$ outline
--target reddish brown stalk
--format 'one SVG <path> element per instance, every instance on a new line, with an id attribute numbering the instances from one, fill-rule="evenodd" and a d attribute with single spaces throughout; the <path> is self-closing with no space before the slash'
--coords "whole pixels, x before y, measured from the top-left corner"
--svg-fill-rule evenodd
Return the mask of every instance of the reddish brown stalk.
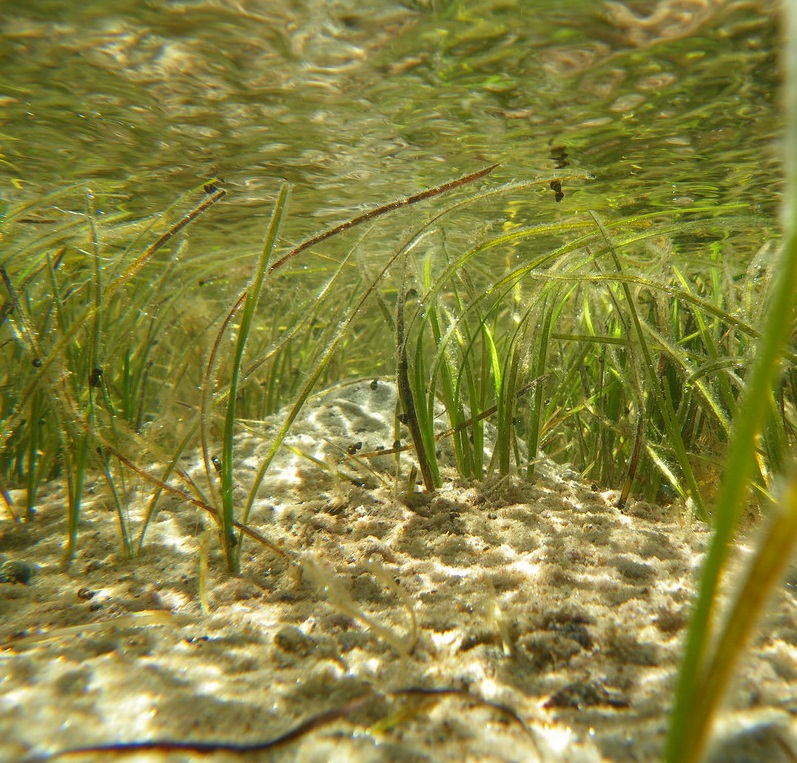
<path id="1" fill-rule="evenodd" d="M 360 224 L 371 220 L 400 208 L 420 202 L 473 182 L 485 176 L 494 170 L 500 164 L 494 164 L 475 172 L 428 190 L 383 205 L 340 224 L 306 240 L 289 251 L 269 267 L 269 273 L 280 268 L 300 253 L 329 238 L 346 231 Z"/>
<path id="2" fill-rule="evenodd" d="M 174 752 L 190 752 L 202 755 L 220 752 L 239 755 L 272 751 L 279 747 L 294 741 L 334 721 L 347 718 L 364 707 L 373 705 L 378 699 L 396 699 L 400 697 L 426 698 L 434 702 L 447 697 L 455 697 L 478 707 L 486 707 L 505 715 L 523 729 L 536 747 L 536 740 L 531 729 L 515 710 L 506 705 L 487 700 L 464 689 L 442 688 L 407 688 L 389 692 L 368 694 L 351 701 L 342 706 L 314 715 L 281 735 L 270 740 L 251 743 L 219 742 L 197 742 L 170 740 L 157 740 L 92 746 L 68 750 L 49 756 L 46 761 L 87 754 L 120 756 L 145 751 Z"/>
<path id="3" fill-rule="evenodd" d="M 227 192 L 223 189 L 218 189 L 208 184 L 207 189 L 212 189 L 212 194 L 187 213 L 166 231 L 118 278 L 110 284 L 105 294 L 105 301 L 117 289 L 140 271 L 156 252 L 166 244 L 169 240 L 211 206 L 223 198 Z"/>
<path id="4" fill-rule="evenodd" d="M 362 707 L 372 696 L 357 699 L 340 708 L 333 709 L 313 716 L 287 732 L 271 740 L 246 744 L 227 742 L 185 742 L 173 740 L 159 740 L 93 746 L 69 750 L 50 756 L 48 761 L 77 755 L 96 754 L 126 755 L 144 751 L 153 751 L 168 752 L 175 751 L 205 754 L 224 752 L 241 755 L 272 750 L 295 740 L 335 720 L 346 717 Z"/>

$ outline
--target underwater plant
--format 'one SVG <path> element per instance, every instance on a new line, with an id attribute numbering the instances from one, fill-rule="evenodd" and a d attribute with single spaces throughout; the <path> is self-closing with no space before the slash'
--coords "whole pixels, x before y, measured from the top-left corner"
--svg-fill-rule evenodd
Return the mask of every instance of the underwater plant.
<path id="1" fill-rule="evenodd" d="M 196 308 L 208 310 L 196 293 L 215 273 L 211 257 L 183 258 L 179 234 L 226 195 L 213 181 L 194 190 L 201 198 L 181 214 L 182 200 L 161 216 L 134 225 L 111 219 L 100 228 L 89 195 L 84 214 L 44 234 L 30 235 L 23 222 L 30 209 L 8 210 L 3 224 L 4 352 L 2 485 L 7 509 L 17 519 L 31 517 L 40 483 L 61 475 L 67 483 L 70 516 L 67 558 L 74 556 L 81 499 L 87 473 L 102 474 L 114 498 L 122 539 L 128 555 L 141 545 L 164 484 L 173 478 L 216 516 L 230 571 L 238 568 L 236 522 L 246 524 L 256 492 L 282 442 L 312 391 L 320 384 L 358 375 L 394 374 L 425 490 L 439 486 L 437 406 L 443 404 L 458 471 L 466 479 L 517 471 L 532 479 L 539 453 L 573 464 L 589 481 L 622 488 L 621 505 L 632 495 L 660 501 L 678 499 L 703 519 L 723 461 L 733 421 L 759 336 L 757 311 L 772 282 L 758 273 L 730 273 L 721 248 L 732 230 L 747 238 L 757 219 L 733 206 L 684 207 L 674 215 L 656 213 L 609 221 L 590 214 L 532 226 L 505 225 L 452 249 L 445 235 L 470 210 L 506 199 L 532 204 L 551 182 L 549 176 L 487 187 L 446 205 L 413 228 L 393 254 L 375 266 L 360 255 L 369 231 L 337 259 L 327 253 L 304 302 L 298 303 L 283 281 L 309 276 L 294 264 L 302 256 L 364 224 L 468 186 L 497 169 L 492 166 L 428 190 L 375 207 L 277 254 L 277 241 L 288 203 L 288 186 L 280 187 L 262 251 L 251 267 L 242 253 L 236 266 L 249 282 L 237 291 L 232 277 L 225 286 L 232 308 L 217 301 L 199 329 Z M 241 419 L 261 419 L 280 410 L 284 418 L 239 512 L 235 505 L 235 436 Z M 771 477 L 785 461 L 793 436 L 793 376 L 787 373 L 761 444 L 755 487 L 766 498 Z M 131 463 L 157 488 L 136 544 L 132 541 L 125 502 Z M 204 458 L 206 487 L 189 479 L 179 464 L 198 438 Z M 25 517 L 16 515 L 8 490 L 26 487 Z M 104 256 L 104 242 L 132 234 L 119 256 Z M 165 222 L 165 230 L 148 246 L 142 240 Z M 584 174 L 571 173 L 559 183 L 583 182 Z M 157 475 L 145 468 L 154 461 L 166 464 Z M 695 240 L 704 241 L 704 256 L 695 257 Z M 323 318 L 333 303 L 338 320 Z M 267 293 L 270 310 L 259 309 Z"/>
<path id="2" fill-rule="evenodd" d="M 784 3 L 783 51 L 785 132 L 784 145 L 785 192 L 782 209 L 783 242 L 774 266 L 774 283 L 761 324 L 755 355 L 740 404 L 736 407 L 725 469 L 714 509 L 712 541 L 700 574 L 699 590 L 691 620 L 673 708 L 666 751 L 667 763 L 699 761 L 703 755 L 719 705 L 731 682 L 735 666 L 764 614 L 767 600 L 779 584 L 797 543 L 797 482 L 790 436 L 775 465 L 782 482 L 769 506 L 748 567 L 729 581 L 727 562 L 749 494 L 749 486 L 763 470 L 761 456 L 773 432 L 784 437 L 781 416 L 782 389 L 791 383 L 795 299 L 797 295 L 797 86 L 797 10 L 792 3 Z M 731 587 L 730 601 L 720 619 L 721 584 Z"/>

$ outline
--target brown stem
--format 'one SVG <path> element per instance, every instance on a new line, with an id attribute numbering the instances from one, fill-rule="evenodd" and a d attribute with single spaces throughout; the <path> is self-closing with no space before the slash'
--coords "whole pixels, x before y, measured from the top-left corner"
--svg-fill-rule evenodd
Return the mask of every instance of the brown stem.
<path id="1" fill-rule="evenodd" d="M 360 224 L 376 218 L 394 210 L 429 199 L 482 178 L 494 170 L 500 164 L 494 164 L 476 172 L 405 198 L 393 201 L 362 214 L 314 236 L 293 248 L 270 266 L 269 273 L 277 270 L 303 251 L 333 236 L 346 231 Z"/>

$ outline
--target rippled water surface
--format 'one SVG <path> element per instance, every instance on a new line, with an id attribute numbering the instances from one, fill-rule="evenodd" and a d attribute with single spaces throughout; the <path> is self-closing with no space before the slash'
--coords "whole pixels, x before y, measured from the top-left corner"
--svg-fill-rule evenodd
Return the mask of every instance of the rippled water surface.
<path id="1" fill-rule="evenodd" d="M 560 205 L 546 187 L 520 215 L 529 219 L 590 209 L 620 215 L 704 203 L 740 202 L 749 210 L 774 219 L 780 194 L 777 20 L 772 3 L 729 0 L 666 0 L 630 3 L 499 0 L 444 1 L 335 0 L 323 3 L 294 0 L 98 1 L 11 0 L 4 3 L 0 31 L 0 167 L 3 195 L 13 201 L 31 199 L 77 181 L 89 184 L 104 208 L 139 213 L 160 209 L 188 189 L 217 174 L 232 193 L 225 203 L 225 231 L 248 235 L 248 225 L 262 227 L 280 177 L 294 183 L 290 232 L 307 235 L 363 206 L 417 191 L 497 161 L 496 179 L 531 179 L 563 166 L 580 177 L 565 183 Z"/>

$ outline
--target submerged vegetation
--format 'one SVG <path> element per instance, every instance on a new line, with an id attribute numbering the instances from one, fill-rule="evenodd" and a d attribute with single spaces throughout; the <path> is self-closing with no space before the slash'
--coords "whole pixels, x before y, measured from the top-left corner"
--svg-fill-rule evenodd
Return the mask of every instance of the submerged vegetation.
<path id="1" fill-rule="evenodd" d="M 124 552 L 132 556 L 145 541 L 146 526 L 166 492 L 208 513 L 215 519 L 230 571 L 238 571 L 243 535 L 269 545 L 267 535 L 247 526 L 250 508 L 286 433 L 315 389 L 351 376 L 396 377 L 402 409 L 396 417 L 408 425 L 424 491 L 434 491 L 444 477 L 436 456 L 441 404 L 459 475 L 471 479 L 518 473 L 533 481 L 538 452 L 575 465 L 590 482 L 621 489 L 620 504 L 634 497 L 672 503 L 711 522 L 715 488 L 728 458 L 738 478 L 720 497 L 718 520 L 726 548 L 743 504 L 770 512 L 774 482 L 789 462 L 795 431 L 794 349 L 783 355 L 784 372 L 773 395 L 767 392 L 780 347 L 775 326 L 789 326 L 787 288 L 773 277 L 779 246 L 762 221 L 733 206 L 700 206 L 615 220 L 584 213 L 529 227 L 490 221 L 476 237 L 458 236 L 462 215 L 491 203 L 542 204 L 585 178 L 575 173 L 502 184 L 491 180 L 494 165 L 408 197 L 387 202 L 292 247 L 279 247 L 281 224 L 290 211 L 288 185 L 279 186 L 261 252 L 225 262 L 220 300 L 204 296 L 208 283 L 221 277 L 217 252 L 195 253 L 187 233 L 229 200 L 216 180 L 207 181 L 160 215 L 136 222 L 98 216 L 91 193 L 83 193 L 83 212 L 54 220 L 49 216 L 78 197 L 75 189 L 3 213 L 0 263 L 3 291 L 0 347 L 1 487 L 5 511 L 14 522 L 32 521 L 43 483 L 63 481 L 68 515 L 67 565 L 77 550 L 81 503 L 91 480 L 104 479 L 115 508 Z M 236 491 L 236 436 L 242 420 L 280 415 L 280 425 L 244 501 Z M 748 588 L 777 579 L 778 560 L 793 539 L 792 510 L 776 525 Z M 363 256 L 375 228 L 391 215 L 407 215 L 404 237 L 380 260 Z M 694 671 L 681 680 L 673 761 L 704 732 L 683 726 L 688 700 L 698 694 Z M 134 528 L 127 512 L 128 495 L 144 482 L 152 492 L 147 517 Z M 723 641 L 707 684 L 722 687 L 736 648 Z M 757 239 L 760 247 L 744 270 L 733 268 L 732 247 Z M 689 647 L 693 667 L 708 634 L 706 602 Z M 189 452 L 201 451 L 207 479 L 200 485 L 184 468 Z M 758 605 L 742 597 L 728 631 L 743 636 L 745 615 Z M 764 308 L 774 296 L 779 312 L 767 319 Z M 716 551 L 713 574 L 721 568 L 722 550 Z M 303 298 L 297 300 L 296 281 L 304 282 Z M 24 495 L 23 505 L 11 499 L 14 489 Z"/>
<path id="2" fill-rule="evenodd" d="M 7 209 L 3 225 L 2 485 L 6 509 L 17 521 L 32 516 L 40 483 L 60 477 L 66 484 L 71 521 L 67 557 L 74 555 L 81 500 L 87 473 L 102 473 L 113 495 L 127 554 L 136 548 L 124 503 L 135 477 L 124 463 L 169 465 L 156 479 L 179 478 L 181 456 L 200 441 L 208 475 L 207 485 L 183 484 L 183 488 L 217 513 L 231 570 L 237 568 L 234 522 L 246 522 L 255 492 L 292 421 L 316 386 L 351 376 L 395 375 L 425 488 L 432 491 L 442 480 L 435 454 L 435 404 L 444 404 L 458 472 L 468 479 L 519 471 L 532 479 L 538 450 L 576 466 L 588 480 L 654 501 L 680 500 L 705 520 L 761 328 L 761 307 L 767 300 L 776 248 L 763 228 L 761 248 L 746 271 L 734 272 L 727 251 L 736 230 L 748 233 L 761 222 L 733 208 L 683 208 L 675 217 L 656 214 L 606 221 L 591 213 L 535 226 L 494 225 L 479 239 L 454 247 L 445 236 L 462 211 L 496 198 L 541 200 L 553 178 L 472 188 L 492 167 L 407 198 L 389 202 L 275 256 L 281 219 L 288 213 L 288 186 L 280 188 L 262 252 L 251 265 L 242 257 L 228 277 L 232 306 L 211 303 L 200 296 L 219 269 L 212 256 L 185 256 L 191 242 L 179 236 L 224 197 L 225 191 L 210 181 L 161 215 L 136 223 L 99 219 L 87 193 L 84 212 L 58 226 L 44 220 L 51 198 L 37 208 Z M 244 507 L 233 504 L 236 420 L 259 419 L 287 409 L 286 419 Z M 761 440 L 754 483 L 760 498 L 769 496 L 771 477 L 781 471 L 794 434 L 792 355 L 788 374 L 770 402 L 770 423 Z M 406 237 L 381 264 L 362 257 L 368 236 L 347 231 L 439 196 L 438 209 L 421 222 L 416 212 Z M 306 262 L 327 238 L 344 238 L 347 249 L 335 262 L 328 250 L 308 269 Z M 292 283 L 301 278 L 318 282 L 303 302 L 296 299 Z M 25 488 L 22 516 L 10 499 L 10 488 Z"/>
<path id="3" fill-rule="evenodd" d="M 734 272 L 727 249 L 734 245 L 733 232 L 762 227 L 759 221 L 733 208 L 684 208 L 675 217 L 655 214 L 608 221 L 591 214 L 528 227 L 505 226 L 455 250 L 445 238 L 462 206 L 476 207 L 490 197 L 536 197 L 552 178 L 493 186 L 449 203 L 417 226 L 380 267 L 362 258 L 365 237 L 354 241 L 338 262 L 315 267 L 318 289 L 299 304 L 287 279 L 303 278 L 303 269 L 280 273 L 324 240 L 393 211 L 470 184 L 493 168 L 377 208 L 272 259 L 287 201 L 287 186 L 280 189 L 263 251 L 252 267 L 241 257 L 239 292 L 229 308 L 209 304 L 199 295 L 219 269 L 211 256 L 186 257 L 178 233 L 226 195 L 212 182 L 205 184 L 192 208 L 181 214 L 190 196 L 163 215 L 138 223 L 98 220 L 88 193 L 85 212 L 56 227 L 41 217 L 57 199 L 47 199 L 39 209 L 7 209 L 3 224 L 3 489 L 7 510 L 16 517 L 8 489 L 26 488 L 25 517 L 33 512 L 40 483 L 61 476 L 67 483 L 71 521 L 68 557 L 73 554 L 86 470 L 102 472 L 114 496 L 127 553 L 133 550 L 124 504 L 130 475 L 110 453 L 119 452 L 141 466 L 167 459 L 170 474 L 200 431 L 210 487 L 191 486 L 207 504 L 216 505 L 214 455 L 221 462 L 220 521 L 228 533 L 236 517 L 231 497 L 235 419 L 257 419 L 290 408 L 283 434 L 320 380 L 396 373 L 427 491 L 441 482 L 435 455 L 435 402 L 444 403 L 460 474 L 469 478 L 518 470 L 533 478 L 537 450 L 573 464 L 591 481 L 651 500 L 682 499 L 705 520 L 761 327 L 761 314 L 770 286 L 776 248 L 763 228 L 761 246 L 746 271 Z M 772 474 L 781 472 L 794 434 L 794 377 L 790 354 L 788 374 L 770 402 L 770 424 L 761 439 L 755 485 L 760 496 L 768 496 Z M 484 463 L 485 420 L 494 423 L 493 463 Z M 235 568 L 232 536 L 225 535 L 231 569 Z"/>
<path id="4" fill-rule="evenodd" d="M 632 215 L 560 212 L 557 202 L 591 179 L 567 166 L 565 148 L 554 147 L 555 171 L 524 180 L 501 182 L 506 167 L 488 166 L 405 197 L 371 200 L 365 211 L 292 245 L 290 193 L 302 194 L 302 187 L 277 186 L 260 249 L 201 235 L 236 200 L 216 178 L 207 180 L 163 211 L 140 220 L 98 211 L 113 205 L 82 187 L 66 188 L 34 203 L 0 207 L 0 508 L 12 523 L 32 522 L 45 484 L 61 483 L 68 520 L 64 559 L 68 566 L 80 547 L 80 505 L 101 480 L 115 512 L 123 554 L 133 557 L 146 542 L 146 529 L 166 494 L 212 517 L 230 573 L 239 571 L 244 538 L 293 559 L 293 551 L 274 546 L 265 527 L 249 527 L 250 511 L 285 436 L 314 392 L 347 378 L 394 378 L 412 443 L 386 451 L 413 462 L 395 488 L 401 494 L 416 463 L 420 477 L 409 489 L 434 492 L 448 475 L 438 462 L 439 439 L 450 437 L 457 474 L 467 480 L 515 473 L 533 482 L 539 453 L 573 465 L 590 483 L 620 490 L 619 504 L 638 499 L 675 505 L 686 521 L 693 515 L 717 528 L 702 577 L 671 720 L 667 760 L 698 760 L 734 663 L 795 545 L 797 508 L 792 456 L 797 427 L 797 353 L 792 334 L 796 250 L 793 211 L 796 168 L 789 168 L 784 244 L 768 218 L 750 213 L 748 204 L 710 202 Z M 717 601 L 728 551 L 744 514 L 767 527 L 721 628 L 717 626 Z M 240 492 L 235 439 L 246 421 L 269 418 L 279 422 L 245 495 Z M 127 504 L 142 489 L 150 491 L 144 521 L 132 521 Z M 402 655 L 414 645 L 417 625 L 410 605 L 412 628 L 393 648 Z M 342 611 L 351 605 L 328 575 L 328 594 Z M 791 145 L 797 145 L 795 104 L 788 115 Z M 188 465 L 201 458 L 205 479 L 190 477 Z M 306 724 L 349 714 L 348 706 Z M 203 537 L 201 567 L 207 568 L 207 536 Z"/>
<path id="5" fill-rule="evenodd" d="M 533 480 L 538 451 L 574 465 L 589 480 L 647 500 L 681 503 L 706 520 L 761 329 L 778 247 L 761 221 L 733 207 L 685 207 L 675 215 L 650 214 L 612 221 L 588 213 L 533 226 L 492 223 L 476 241 L 454 236 L 460 215 L 495 201 L 550 204 L 548 185 L 584 182 L 577 174 L 487 185 L 490 167 L 413 196 L 385 203 L 281 253 L 278 244 L 281 220 L 290 214 L 287 185 L 279 190 L 263 248 L 253 262 L 243 255 L 229 263 L 220 292 L 230 294 L 228 305 L 203 296 L 220 271 L 214 253 L 196 254 L 184 233 L 226 196 L 212 180 L 159 216 L 135 222 L 98 218 L 91 195 L 84 196 L 85 211 L 57 224 L 45 217 L 59 198 L 48 198 L 35 208 L 7 209 L 3 221 L 2 479 L 5 507 L 16 521 L 31 517 L 42 482 L 63 479 L 71 518 L 66 558 L 74 555 L 80 505 L 88 473 L 103 475 L 113 496 L 125 550 L 132 555 L 137 544 L 125 508 L 127 494 L 143 472 L 164 483 L 173 478 L 218 518 L 230 570 L 237 569 L 235 522 L 246 523 L 253 498 L 284 435 L 314 389 L 346 377 L 398 375 L 400 397 L 426 491 L 442 480 L 435 453 L 437 404 L 443 404 L 459 474 L 469 479 L 518 471 Z M 769 499 L 773 475 L 781 473 L 794 437 L 794 355 L 789 353 L 783 382 L 769 401 L 769 424 L 760 439 L 754 483 L 759 501 Z M 233 505 L 236 421 L 263 417 L 288 411 L 245 505 Z M 363 256 L 372 230 L 387 215 L 411 215 L 407 234 L 381 262 Z M 208 478 L 204 486 L 187 481 L 179 460 L 200 443 Z M 733 268 L 732 249 L 755 230 L 760 230 L 760 248 L 745 271 Z M 24 488 L 25 508 L 15 508 L 9 490 Z M 418 209 L 436 199 L 437 209 L 422 220 Z M 295 282 L 305 281 L 304 300 L 296 299 Z M 327 242 L 343 241 L 340 255 Z M 155 474 L 149 464 L 167 464 Z"/>
<path id="6" fill-rule="evenodd" d="M 401 198 L 362 199 L 367 212 L 340 212 L 341 222 L 295 244 L 290 194 L 305 194 L 302 183 L 273 185 L 262 247 L 233 242 L 224 211 L 235 207 L 238 220 L 252 211 L 212 177 L 150 217 L 110 212 L 115 201 L 76 185 L 30 203 L 0 203 L 0 511 L 14 525 L 34 521 L 41 492 L 62 484 L 68 524 L 63 563 L 70 565 L 80 547 L 80 506 L 99 481 L 105 484 L 124 554 L 133 558 L 147 541 L 147 527 L 167 494 L 213 519 L 230 574 L 240 570 L 242 544 L 256 541 L 291 559 L 293 551 L 272 545 L 266 527 L 249 527 L 251 509 L 283 440 L 312 394 L 345 378 L 395 378 L 402 406 L 395 418 L 408 426 L 413 441 L 390 450 L 419 468 L 411 490 L 435 491 L 448 476 L 437 458 L 440 437 L 450 438 L 457 475 L 468 480 L 515 473 L 532 482 L 539 453 L 572 465 L 590 483 L 620 491 L 620 505 L 636 499 L 674 505 L 686 522 L 694 516 L 715 526 L 681 672 L 666 755 L 672 761 L 698 760 L 734 662 L 777 582 L 797 536 L 793 451 L 797 428 L 797 361 L 792 314 L 797 247 L 793 220 L 797 169 L 789 164 L 783 238 L 767 214 L 751 213 L 750 195 L 683 193 L 681 206 L 669 205 L 663 177 L 649 171 L 657 188 L 648 213 L 627 200 L 604 205 L 616 212 L 565 211 L 557 203 L 592 180 L 569 167 L 565 148 L 552 143 L 556 169 L 533 177 L 524 165 L 488 166 Z M 720 629 L 716 609 L 727 556 L 740 522 L 767 527 Z M 278 422 L 252 483 L 241 493 L 235 441 L 245 422 L 269 417 Z M 492 126 L 472 155 L 489 155 L 490 142 L 510 125 L 525 146 L 538 126 L 517 117 L 528 98 L 522 94 L 503 109 L 480 109 Z M 706 54 L 701 46 L 733 47 L 720 35 L 681 52 L 690 69 L 704 67 L 726 89 L 725 58 Z M 504 43 L 482 64 L 486 72 L 516 68 L 522 45 Z M 709 132 L 733 144 L 746 134 L 724 129 L 726 116 L 718 95 Z M 600 165 L 616 142 L 577 134 Z M 546 60 L 565 84 L 575 61 L 553 49 Z M 707 119 L 695 79 L 685 113 L 690 121 Z M 678 141 L 683 124 L 656 117 L 648 127 Z M 133 522 L 127 506 L 139 491 L 149 491 L 146 516 Z M 755 194 L 770 178 L 764 165 L 749 170 L 746 194 Z M 475 75 L 464 68 L 440 73 L 470 93 Z M 665 74 L 651 57 L 649 77 L 660 84 L 642 89 L 654 102 Z M 797 145 L 797 106 L 789 102 L 787 145 Z M 749 43 L 750 56 L 769 62 L 767 36 Z M 436 57 L 410 57 L 396 67 L 431 67 Z M 515 84 L 489 80 L 483 92 L 514 92 Z M 585 76 L 599 92 L 601 61 Z M 189 476 L 188 464 L 203 462 L 204 479 Z M 742 111 L 734 115 L 750 132 L 757 124 Z M 717 184 L 729 188 L 745 173 L 740 169 Z M 649 133 L 641 129 L 632 138 L 648 151 Z M 797 31 L 783 48 L 795 56 Z M 794 84 L 797 64 L 791 60 L 786 77 Z M 412 113 L 424 130 L 429 115 Z M 405 644 L 415 643 L 415 618 Z M 650 26 L 637 18 L 637 35 Z M 201 565 L 207 566 L 207 535 Z"/>

